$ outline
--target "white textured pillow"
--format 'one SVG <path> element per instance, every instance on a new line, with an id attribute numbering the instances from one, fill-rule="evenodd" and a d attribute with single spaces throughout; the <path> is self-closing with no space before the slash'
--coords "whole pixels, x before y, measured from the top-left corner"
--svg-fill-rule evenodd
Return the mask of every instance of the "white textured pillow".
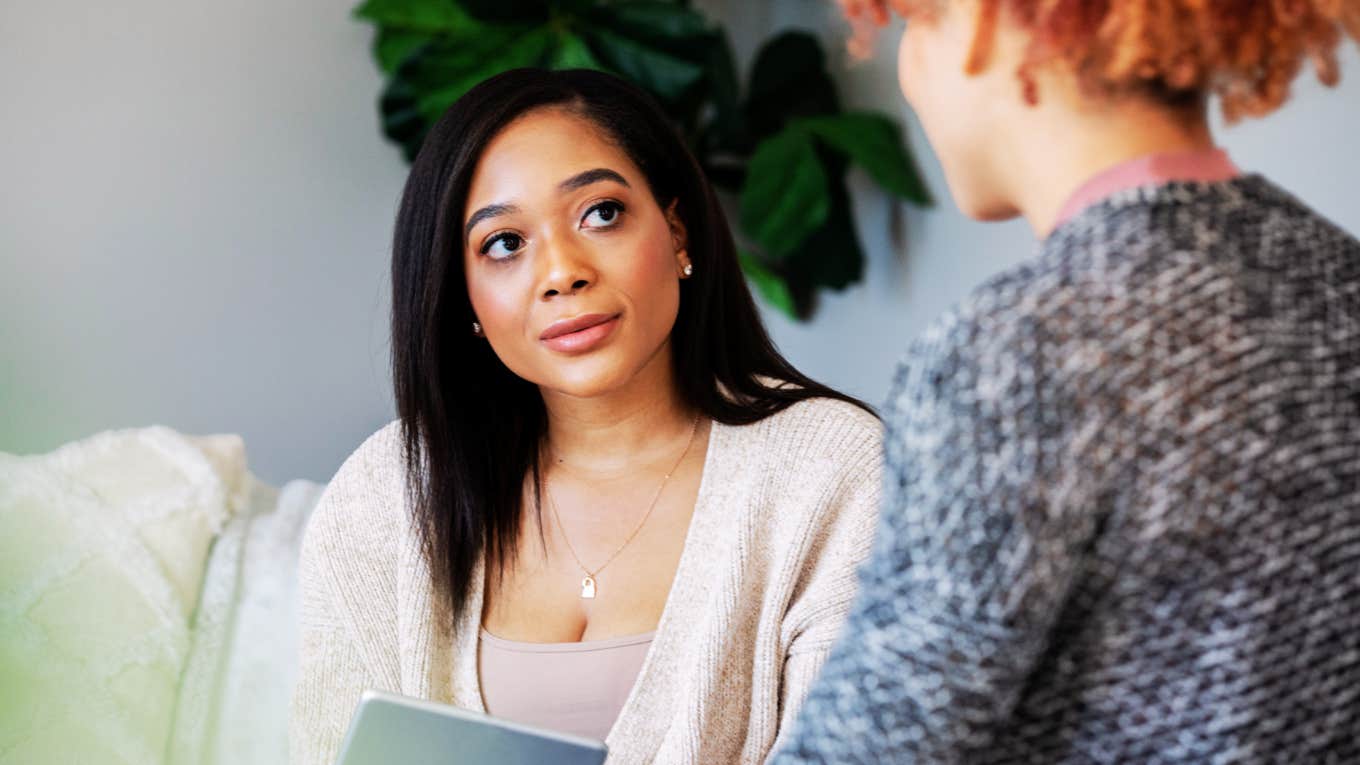
<path id="1" fill-rule="evenodd" d="M 180 679 L 191 644 L 191 627 L 208 553 L 215 535 L 243 504 L 254 483 L 245 467 L 244 444 L 235 436 L 188 438 L 162 427 L 104 433 L 43 455 L 24 458 L 0 453 L 0 690 L 0 763 L 95 762 L 108 765 L 156 763 L 165 757 Z"/>
<path id="2" fill-rule="evenodd" d="M 217 538 L 208 561 L 194 629 L 194 644 L 183 676 L 167 762 L 172 765 L 284 765 L 287 761 L 289 707 L 298 661 L 297 572 L 301 541 L 308 518 L 325 486 L 298 479 L 277 490 L 260 484 L 252 493 L 249 504 L 230 521 Z"/>

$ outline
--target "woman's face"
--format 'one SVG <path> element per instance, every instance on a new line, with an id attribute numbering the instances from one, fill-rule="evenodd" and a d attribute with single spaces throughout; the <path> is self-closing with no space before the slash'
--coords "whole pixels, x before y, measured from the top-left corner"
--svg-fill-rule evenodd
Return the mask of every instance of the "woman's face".
<path id="1" fill-rule="evenodd" d="M 513 373 L 545 389 L 580 397 L 593 397 L 621 389 L 650 364 L 670 364 L 669 339 L 679 308 L 679 284 L 688 261 L 685 230 L 672 204 L 669 210 L 661 209 L 640 169 L 595 123 L 564 108 L 535 109 L 508 125 L 487 146 L 476 167 L 463 213 L 465 276 L 473 311 L 495 353 Z"/>

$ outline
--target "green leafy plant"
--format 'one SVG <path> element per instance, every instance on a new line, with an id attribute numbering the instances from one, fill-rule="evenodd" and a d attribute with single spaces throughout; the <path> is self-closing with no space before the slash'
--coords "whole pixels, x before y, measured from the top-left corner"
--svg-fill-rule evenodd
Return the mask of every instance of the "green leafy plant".
<path id="1" fill-rule="evenodd" d="M 682 132 L 716 188 L 735 196 L 742 267 L 763 299 L 791 316 L 806 319 L 813 313 L 819 288 L 841 289 L 862 278 L 864 255 L 855 231 L 845 175 L 851 165 L 862 167 L 887 193 L 925 207 L 932 203 L 894 121 L 879 113 L 843 111 L 819 42 L 807 33 L 787 32 L 771 38 L 759 50 L 744 91 L 740 86 L 727 34 L 683 0 L 365 0 L 354 13 L 377 27 L 372 54 L 388 79 L 379 104 L 384 132 L 413 160 L 427 131 L 452 103 L 482 79 L 515 67 L 590 68 L 613 72 L 639 85 L 656 97 Z"/>

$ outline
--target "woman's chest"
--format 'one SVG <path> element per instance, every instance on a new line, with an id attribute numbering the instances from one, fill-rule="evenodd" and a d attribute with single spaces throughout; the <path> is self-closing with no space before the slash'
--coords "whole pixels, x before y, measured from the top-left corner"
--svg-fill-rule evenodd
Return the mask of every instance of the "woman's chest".
<path id="1" fill-rule="evenodd" d="M 605 499 L 591 507 L 590 495 L 584 492 L 568 495 L 572 504 L 566 513 L 546 502 L 540 513 L 528 515 L 513 557 L 498 576 L 494 567 L 488 570 L 482 627 L 496 636 L 528 642 L 564 642 L 598 640 L 648 632 L 657 629 L 684 553 L 697 491 L 697 476 L 692 483 L 679 475 L 669 491 L 648 513 Z"/>

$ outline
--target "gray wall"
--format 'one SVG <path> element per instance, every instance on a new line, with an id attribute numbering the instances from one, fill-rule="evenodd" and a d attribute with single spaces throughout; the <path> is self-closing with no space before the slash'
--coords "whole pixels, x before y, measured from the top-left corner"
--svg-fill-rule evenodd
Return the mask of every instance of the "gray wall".
<path id="1" fill-rule="evenodd" d="M 0 450 L 39 451 L 102 429 L 161 423 L 189 432 L 242 432 L 253 468 L 270 480 L 329 477 L 348 451 L 392 414 L 385 370 L 386 258 L 391 223 L 406 168 L 378 131 L 375 103 L 381 80 L 367 54 L 369 30 L 349 19 L 350 2 L 319 0 L 201 2 L 131 0 L 121 3 L 27 3 L 7 5 L 0 31 L 0 325 Z"/>
<path id="2" fill-rule="evenodd" d="M 102 429 L 161 423 L 189 432 L 243 433 L 255 472 L 275 482 L 297 477 L 325 480 L 362 438 L 393 415 L 386 374 L 387 244 L 405 166 L 378 133 L 375 104 L 381 81 L 367 55 L 369 30 L 349 18 L 350 2 L 241 0 L 223 4 L 132 0 L 119 4 L 10 4 L 0 27 L 0 419 L 0 451 L 37 452 Z M 767 315 L 775 338 L 790 357 L 812 375 L 876 403 L 882 399 L 896 358 L 911 335 L 978 281 L 1028 255 L 1034 244 L 1024 224 L 978 225 L 952 210 L 938 166 L 897 93 L 891 32 L 870 62 L 849 67 L 839 53 L 840 28 L 830 5 L 819 0 L 703 0 L 699 5 L 729 19 L 742 61 L 774 27 L 805 26 L 823 30 L 849 106 L 883 109 L 900 116 L 941 206 L 927 213 L 889 203 L 858 173 L 850 179 L 870 260 L 866 283 L 826 299 L 811 325 Z M 1360 176 L 1360 157 L 1345 140 L 1360 121 L 1360 57 L 1351 50 L 1344 61 L 1349 77 L 1337 93 L 1305 81 L 1293 106 L 1273 119 L 1222 133 L 1239 164 L 1269 174 L 1351 231 L 1360 231 L 1360 198 L 1343 184 Z"/>

